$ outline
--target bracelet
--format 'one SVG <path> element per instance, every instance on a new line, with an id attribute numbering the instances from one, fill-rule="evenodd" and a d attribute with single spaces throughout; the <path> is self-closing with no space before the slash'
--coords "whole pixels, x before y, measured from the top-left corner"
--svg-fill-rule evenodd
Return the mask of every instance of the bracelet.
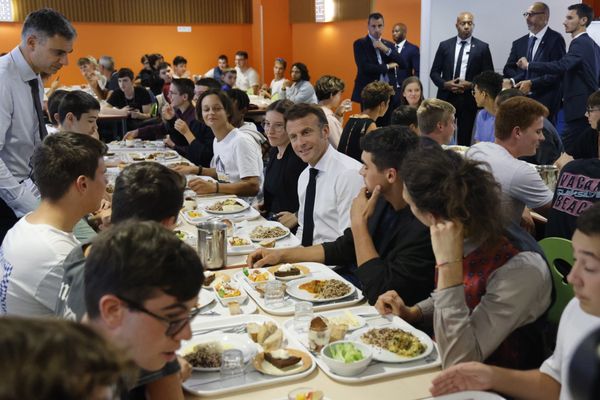
<path id="1" fill-rule="evenodd" d="M 214 193 L 219 193 L 219 183 L 218 181 L 214 182 L 216 183 L 216 192 Z"/>
<path id="2" fill-rule="evenodd" d="M 439 263 L 435 265 L 435 268 L 439 268 L 446 265 L 458 263 L 462 263 L 464 261 L 461 259 L 456 259 L 458 260 L 447 261 Z"/>

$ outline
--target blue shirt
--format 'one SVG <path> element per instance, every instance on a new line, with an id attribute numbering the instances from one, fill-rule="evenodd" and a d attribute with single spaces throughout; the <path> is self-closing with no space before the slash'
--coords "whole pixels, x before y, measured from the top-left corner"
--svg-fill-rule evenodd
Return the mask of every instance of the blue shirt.
<path id="1" fill-rule="evenodd" d="M 478 142 L 495 142 L 495 116 L 490 113 L 484 109 L 483 109 L 478 112 L 475 123 L 475 131 L 474 140 Z"/>

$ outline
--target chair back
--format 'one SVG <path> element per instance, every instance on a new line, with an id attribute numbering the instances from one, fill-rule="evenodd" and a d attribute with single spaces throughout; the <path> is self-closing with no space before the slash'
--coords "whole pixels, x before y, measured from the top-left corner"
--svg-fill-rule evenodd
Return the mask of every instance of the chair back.
<path id="1" fill-rule="evenodd" d="M 561 315 L 565 307 L 574 295 L 572 286 L 567 282 L 566 278 L 574 262 L 572 244 L 569 240 L 563 238 L 553 237 L 542 239 L 539 243 L 544 252 L 549 264 L 555 292 L 555 299 L 548 312 L 547 320 L 558 325 Z M 565 263 L 570 267 L 565 272 Z"/>

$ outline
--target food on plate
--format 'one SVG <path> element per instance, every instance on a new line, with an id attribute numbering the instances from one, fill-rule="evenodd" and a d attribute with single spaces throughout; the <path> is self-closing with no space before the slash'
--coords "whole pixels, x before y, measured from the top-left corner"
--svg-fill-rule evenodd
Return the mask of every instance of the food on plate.
<path id="1" fill-rule="evenodd" d="M 329 319 L 332 323 L 339 324 L 343 324 L 347 325 L 349 329 L 355 329 L 360 327 L 361 323 L 352 313 L 347 310 L 345 310 L 343 314 L 338 316 L 330 316 Z"/>
<path id="2" fill-rule="evenodd" d="M 227 304 L 229 311 L 230 315 L 238 315 L 242 314 L 242 311 L 239 303 L 234 301 Z"/>
<path id="3" fill-rule="evenodd" d="M 146 158 L 139 154 L 132 154 L 130 155 L 133 161 L 144 161 L 145 159 Z"/>
<path id="4" fill-rule="evenodd" d="M 250 270 L 247 268 L 243 268 L 243 273 L 247 278 L 253 282 L 262 282 L 270 280 L 270 276 L 269 272 L 264 270 L 258 269 Z"/>
<path id="5" fill-rule="evenodd" d="M 302 273 L 300 269 L 296 266 L 291 264 L 282 264 L 282 265 L 278 267 L 274 274 L 277 277 L 288 277 L 292 276 L 301 275 Z"/>
<path id="6" fill-rule="evenodd" d="M 343 340 L 348 330 L 348 325 L 344 324 L 340 324 L 332 323 L 330 324 L 331 328 L 329 343 L 337 341 L 342 340 Z"/>
<path id="7" fill-rule="evenodd" d="M 274 239 L 267 239 L 259 242 L 259 245 L 264 248 L 274 248 L 276 244 L 276 240 Z"/>
<path id="8" fill-rule="evenodd" d="M 262 346 L 265 352 L 273 351 L 280 348 L 283 342 L 283 331 L 273 322 L 269 321 L 262 324 L 254 323 L 249 323 L 246 325 L 246 329 L 251 339 L 256 343 Z"/>
<path id="9" fill-rule="evenodd" d="M 289 395 L 289 398 L 295 400 L 322 400 L 324 397 L 323 392 L 319 390 L 314 391 L 303 388 L 292 391 Z"/>
<path id="10" fill-rule="evenodd" d="M 316 352 L 320 351 L 323 347 L 329 343 L 330 336 L 331 330 L 327 318 L 320 316 L 318 316 L 312 319 L 309 327 L 308 338 L 308 342 L 310 350 Z"/>
<path id="11" fill-rule="evenodd" d="M 116 166 L 120 169 L 124 169 L 127 165 L 127 163 L 123 162 L 118 162 L 120 163 Z"/>
<path id="12" fill-rule="evenodd" d="M 286 349 L 279 349 L 271 352 L 265 352 L 264 359 L 275 367 L 281 369 L 287 368 L 295 365 L 299 363 L 302 359 L 289 353 Z"/>
<path id="13" fill-rule="evenodd" d="M 177 237 L 181 240 L 185 240 L 187 237 L 188 236 L 187 233 L 180 230 L 175 230 L 174 232 Z M 206 282 L 206 279 L 205 280 Z"/>
<path id="14" fill-rule="evenodd" d="M 403 357 L 415 357 L 421 354 L 425 351 L 425 345 L 413 334 L 397 328 L 376 328 L 368 331 L 361 335 L 361 339 L 363 342 L 371 345 L 391 352 Z"/>
<path id="15" fill-rule="evenodd" d="M 302 284 L 298 287 L 314 295 L 316 299 L 328 299 L 341 297 L 346 295 L 351 292 L 352 288 L 348 284 L 336 279 L 328 279 L 324 280 L 312 280 Z"/>
<path id="16" fill-rule="evenodd" d="M 230 277 L 229 276 L 225 274 L 221 274 L 217 275 L 215 272 L 209 271 L 204 271 L 205 278 L 203 282 L 203 287 L 210 287 L 221 283 L 230 281 Z"/>
<path id="17" fill-rule="evenodd" d="M 251 244 L 251 242 L 244 238 L 236 236 L 234 236 L 229 239 L 229 244 L 232 246 L 246 246 Z"/>
<path id="18" fill-rule="evenodd" d="M 197 206 L 197 205 L 196 201 L 192 199 L 191 200 L 185 199 L 183 205 L 183 209 L 187 211 L 191 211 L 196 210 Z"/>
<path id="19" fill-rule="evenodd" d="M 179 162 L 177 162 L 169 164 L 170 167 L 181 166 L 190 166 L 191 164 L 187 162 L 183 161 Z"/>
<path id="20" fill-rule="evenodd" d="M 364 356 L 361 350 L 357 348 L 354 344 L 346 342 L 347 343 L 342 343 L 334 344 L 329 347 L 329 352 L 332 358 L 336 360 L 341 361 L 345 363 L 350 363 L 362 360 Z"/>
<path id="21" fill-rule="evenodd" d="M 202 212 L 195 210 L 190 210 L 186 211 L 186 213 L 190 218 L 201 218 L 205 216 Z"/>
<path id="22" fill-rule="evenodd" d="M 285 236 L 288 232 L 288 231 L 278 226 L 256 226 L 250 234 L 251 240 L 260 240 L 277 238 Z"/>
<path id="23" fill-rule="evenodd" d="M 107 193 L 113 193 L 114 191 L 114 185 L 109 183 L 106 185 L 106 189 L 105 189 Z"/>
<path id="24" fill-rule="evenodd" d="M 108 152 L 105 154 L 107 157 L 111 157 L 115 156 L 115 153 L 113 152 Z"/>
<path id="25" fill-rule="evenodd" d="M 201 368 L 218 368 L 221 364 L 221 355 L 223 351 L 221 344 L 217 342 L 209 342 L 196 345 L 191 352 L 184 355 L 184 359 L 192 365 L 192 367 Z"/>
<path id="26" fill-rule="evenodd" d="M 244 209 L 244 205 L 239 202 L 235 199 L 227 199 L 222 201 L 218 201 L 206 207 L 206 210 L 210 211 L 225 212 L 231 212 L 240 211 Z"/>
<path id="27" fill-rule="evenodd" d="M 229 298 L 241 296 L 241 292 L 239 288 L 229 282 L 220 282 L 222 283 L 215 284 L 214 288 L 219 297 L 224 298 Z"/>

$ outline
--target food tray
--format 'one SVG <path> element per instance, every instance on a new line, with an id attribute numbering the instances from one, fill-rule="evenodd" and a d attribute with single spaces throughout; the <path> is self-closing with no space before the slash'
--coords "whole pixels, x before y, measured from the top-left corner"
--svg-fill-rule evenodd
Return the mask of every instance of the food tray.
<path id="1" fill-rule="evenodd" d="M 118 141 L 114 141 L 107 144 L 110 151 L 136 151 L 140 150 L 153 151 L 168 151 L 163 141 L 163 140 L 150 141 L 140 140 L 139 139 L 134 141 L 134 145 L 131 147 L 127 147 L 124 140 Z"/>
<path id="2" fill-rule="evenodd" d="M 227 198 L 237 198 L 234 196 L 227 196 L 229 197 L 217 198 L 202 198 L 198 197 L 196 198 L 197 204 L 199 209 L 206 213 L 210 217 L 217 219 L 228 219 L 234 222 L 240 222 L 246 220 L 252 220 L 260 217 L 260 213 L 254 207 L 250 207 L 243 211 L 237 213 L 225 214 L 216 214 L 205 211 L 205 207 L 214 203 L 217 201 L 221 201 Z"/>
<path id="3" fill-rule="evenodd" d="M 286 294 L 284 298 L 284 306 L 277 308 L 267 307 L 259 292 L 242 277 L 243 272 L 240 270 L 232 277 L 237 281 L 241 282 L 244 288 L 249 295 L 256 302 L 259 307 L 269 314 L 280 316 L 289 316 L 294 314 L 294 310 L 295 304 L 301 300 L 296 299 Z M 345 307 L 355 304 L 365 299 L 361 290 L 356 289 L 352 295 L 338 300 L 327 302 L 313 303 L 313 311 L 321 311 Z M 300 264 L 308 267 L 311 271 L 310 277 L 317 279 L 329 279 L 334 278 L 342 280 L 351 285 L 353 285 L 331 269 L 323 264 L 311 262 L 299 262 L 294 264 Z"/>
<path id="4" fill-rule="evenodd" d="M 350 377 L 343 376 L 333 373 L 319 355 L 312 354 L 318 365 L 324 373 L 334 380 L 345 383 L 358 383 L 365 382 L 385 377 L 398 376 L 413 372 L 437 367 L 441 365 L 441 360 L 436 343 L 431 354 L 427 357 L 415 361 L 399 363 L 387 363 L 372 361 L 365 371 L 356 376 Z M 398 317 L 393 317 L 389 323 L 381 318 L 372 319 L 366 318 L 367 322 L 366 326 L 371 328 L 388 327 L 400 328 L 406 331 L 412 332 L 417 331 L 414 327 Z M 285 321 L 284 326 L 289 333 L 297 340 L 304 345 L 308 352 L 308 340 L 306 332 L 300 333 L 293 329 L 293 318 Z M 369 306 L 363 306 L 345 310 L 360 316 L 377 314 L 376 308 Z M 331 312 L 315 312 L 317 314 L 325 316 L 335 314 Z M 346 339 L 352 334 L 347 332 Z"/>
<path id="5" fill-rule="evenodd" d="M 236 224 L 235 229 L 235 235 L 244 237 L 250 240 L 250 234 L 255 227 L 262 225 L 282 225 L 277 222 L 261 220 L 259 221 L 249 221 Z M 291 233 L 283 238 L 276 241 L 273 249 L 293 248 L 301 245 L 301 241 L 295 235 Z M 259 243 L 250 241 L 252 242 L 252 248 L 244 248 L 243 250 L 239 249 L 228 248 L 228 255 L 243 255 L 251 253 L 260 247 Z"/>
<path id="6" fill-rule="evenodd" d="M 242 391 L 252 388 L 256 388 L 299 380 L 311 374 L 316 369 L 316 364 L 313 356 L 311 354 L 312 363 L 311 367 L 307 370 L 298 374 L 285 376 L 273 376 L 265 375 L 257 371 L 253 366 L 251 361 L 245 368 L 245 382 L 237 385 L 227 382 L 227 386 L 223 385 L 219 378 L 219 372 L 192 372 L 192 376 L 183 383 L 184 390 L 199 396 L 211 396 Z M 261 324 L 269 321 L 273 322 L 283 329 L 284 338 L 287 342 L 286 347 L 306 351 L 301 343 L 286 329 L 285 329 L 270 317 L 262 315 L 241 315 L 233 317 L 216 317 L 210 320 L 194 320 L 191 324 L 192 331 L 196 330 L 225 328 L 253 322 Z"/>

